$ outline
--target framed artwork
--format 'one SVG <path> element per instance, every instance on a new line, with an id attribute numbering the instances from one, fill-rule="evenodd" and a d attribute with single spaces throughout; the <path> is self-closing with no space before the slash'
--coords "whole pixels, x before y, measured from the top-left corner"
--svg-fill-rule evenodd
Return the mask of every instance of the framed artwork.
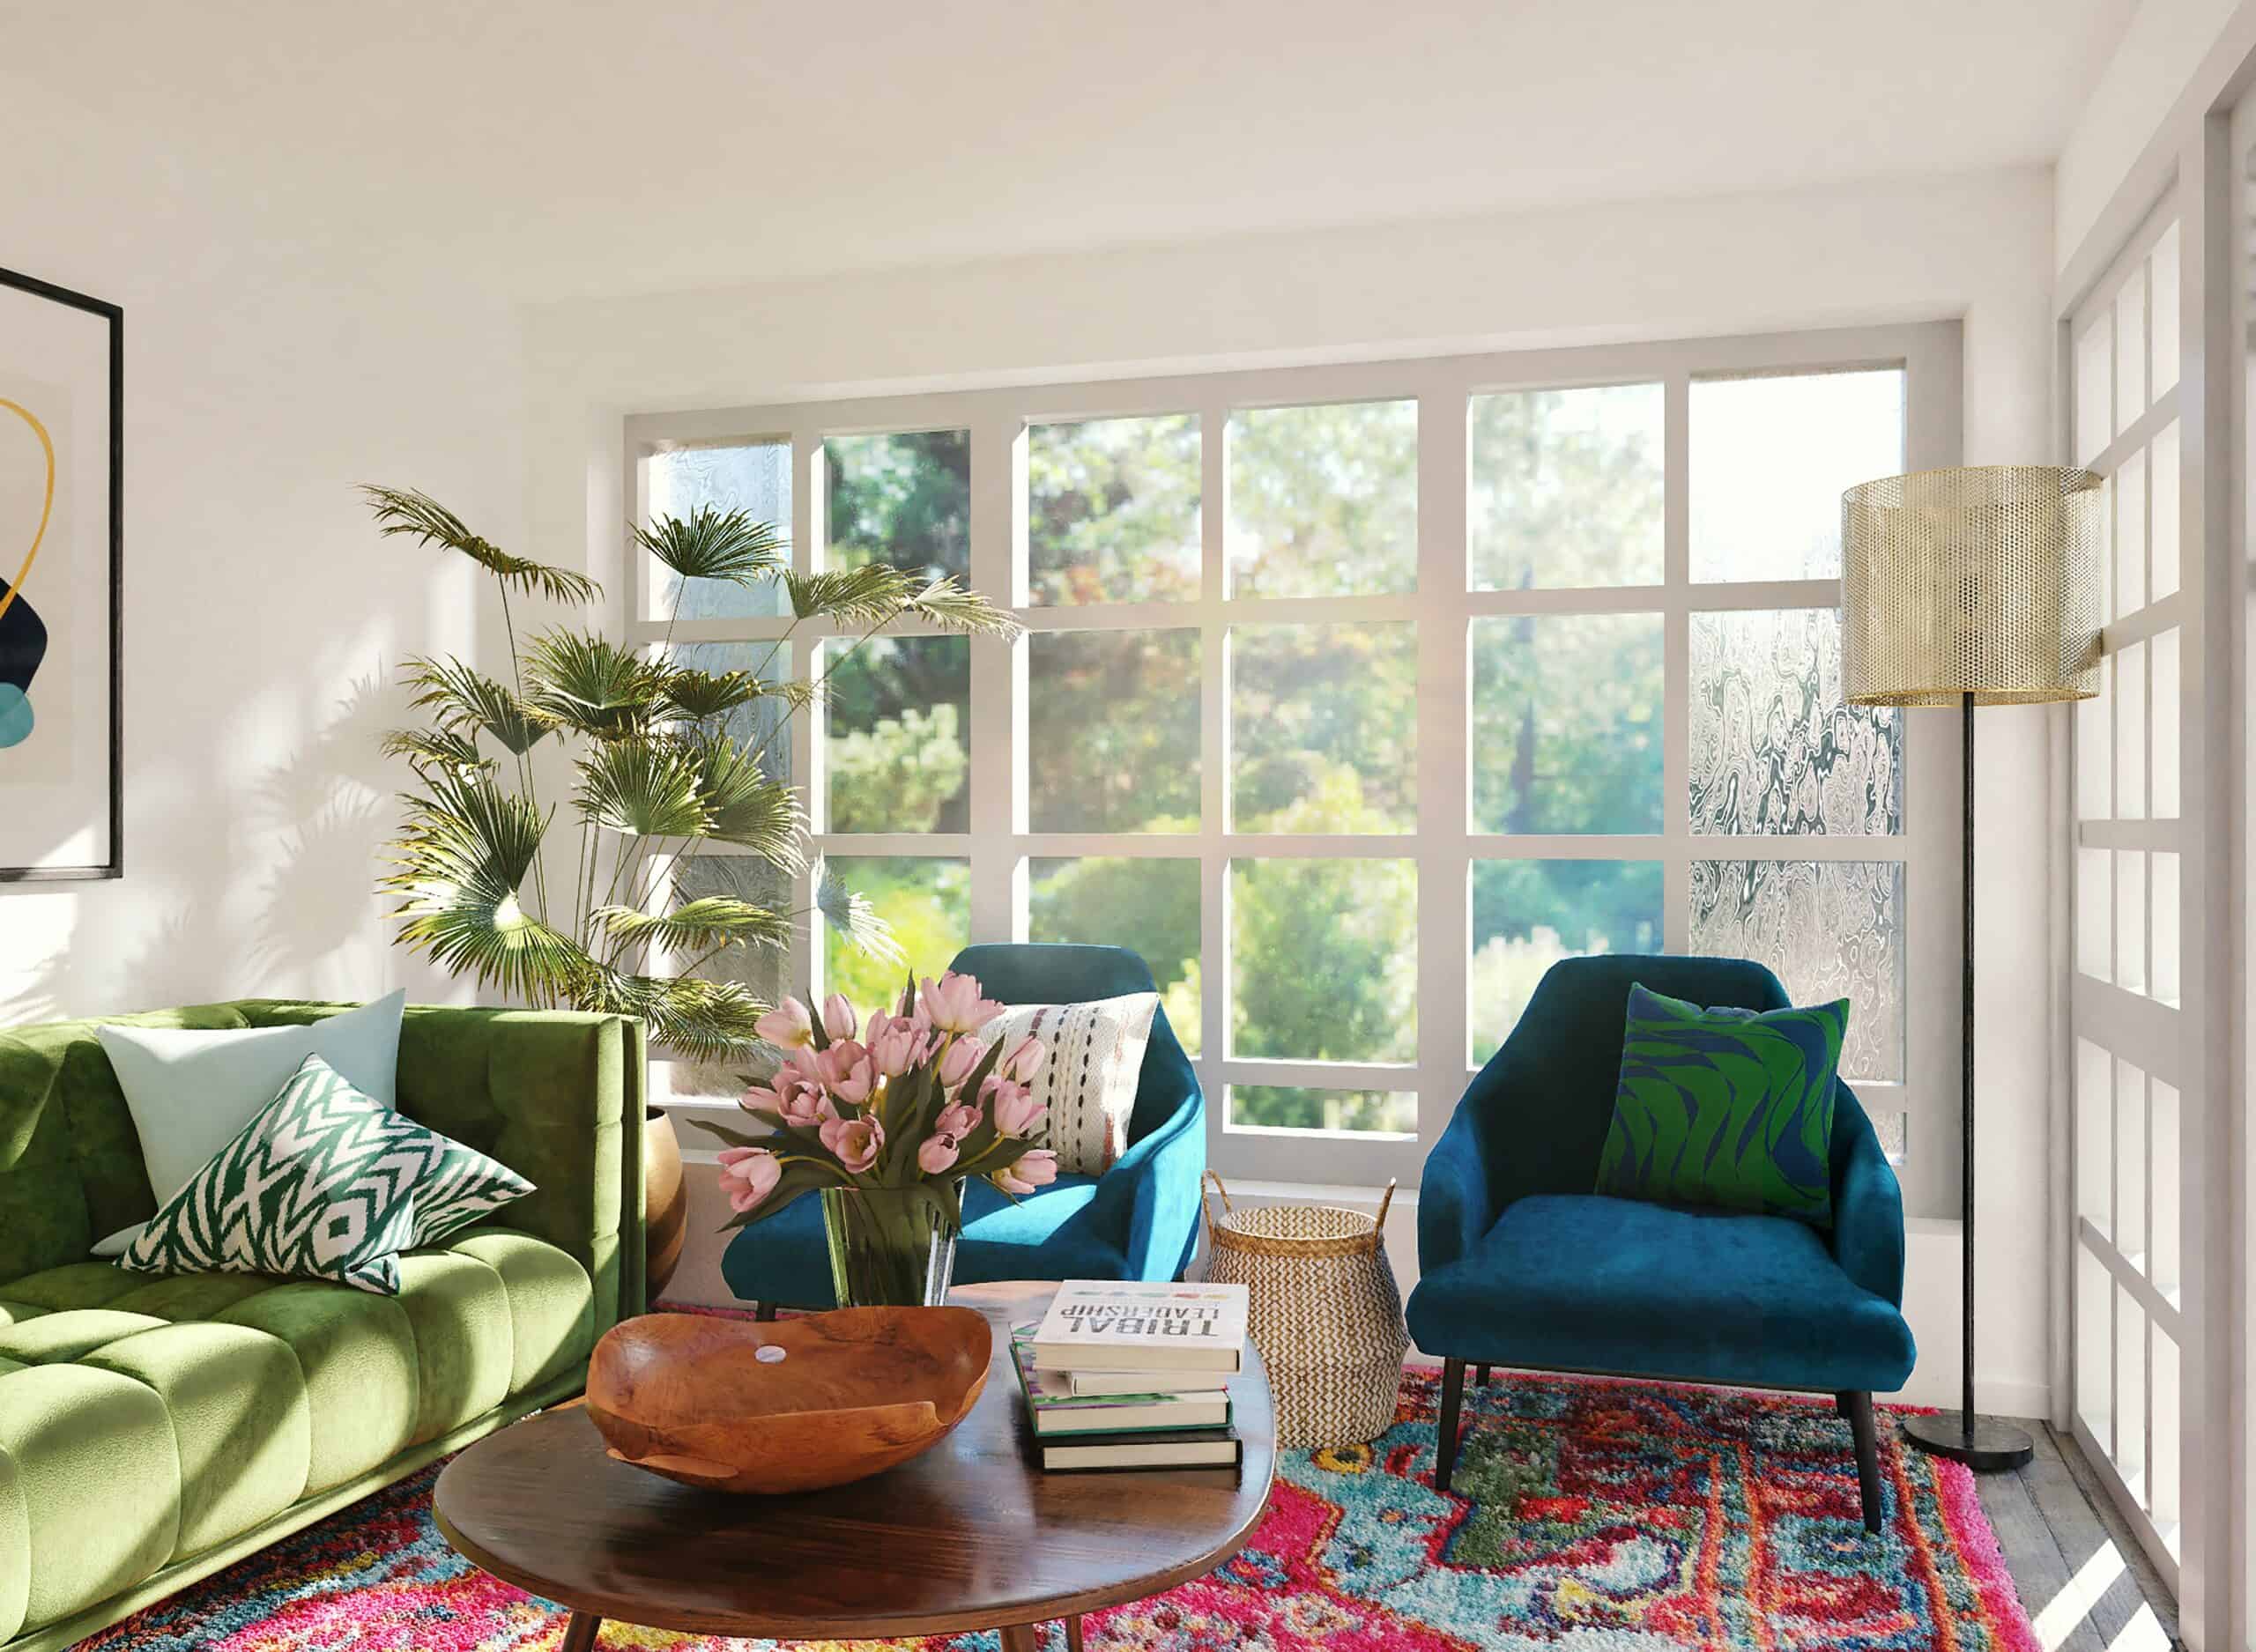
<path id="1" fill-rule="evenodd" d="M 0 882 L 118 878 L 122 872 L 122 321 L 119 307 L 0 268 Z"/>

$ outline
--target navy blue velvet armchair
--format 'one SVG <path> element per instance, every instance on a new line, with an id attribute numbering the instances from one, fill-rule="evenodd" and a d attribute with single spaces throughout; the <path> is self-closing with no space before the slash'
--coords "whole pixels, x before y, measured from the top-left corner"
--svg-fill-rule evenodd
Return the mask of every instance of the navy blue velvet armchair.
<path id="1" fill-rule="evenodd" d="M 1508 1041 L 1474 1079 L 1425 1166 L 1419 1200 L 1419 1281 L 1406 1306 L 1408 1326 L 1420 1349 L 1445 1358 L 1436 1483 L 1446 1490 L 1454 1467 L 1466 1363 L 1484 1383 L 1489 1365 L 1832 1393 L 1855 1435 L 1866 1526 L 1878 1530 L 1882 1513 L 1871 1394 L 1900 1389 L 1913 1367 L 1914 1341 L 1901 1312 L 1905 1233 L 1898 1185 L 1866 1115 L 1846 1084 L 1838 1085 L 1829 1146 L 1834 1223 L 1829 1232 L 1789 1218 L 1679 1208 L 1593 1195 L 1597 1167 L 1612 1116 L 1630 984 L 1697 1004 L 1769 1010 L 1790 1002 L 1770 970 L 1748 960 L 1675 956 L 1610 956 L 1562 960 L 1547 971 Z"/>
<path id="2" fill-rule="evenodd" d="M 1102 1177 L 1068 1174 L 1013 1203 L 981 1179 L 966 1183 L 954 1278 L 961 1283 L 1072 1278 L 1165 1280 L 1179 1278 L 1195 1246 L 1206 1146 L 1203 1092 L 1162 1009 L 1155 1015 L 1124 1154 Z M 1117 947 L 1061 945 L 989 945 L 966 948 L 950 967 L 978 977 L 987 996 L 1007 1004 L 1074 1003 L 1155 989 L 1150 969 L 1134 952 Z M 770 1219 L 738 1232 L 723 1256 L 723 1274 L 732 1291 L 769 1316 L 778 1305 L 826 1309 L 835 1305 L 819 1199 L 805 1196 Z"/>

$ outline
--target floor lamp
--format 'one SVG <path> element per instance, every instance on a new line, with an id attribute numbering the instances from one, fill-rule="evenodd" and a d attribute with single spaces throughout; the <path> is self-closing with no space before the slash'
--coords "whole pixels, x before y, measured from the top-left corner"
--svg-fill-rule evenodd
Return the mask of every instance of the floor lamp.
<path id="1" fill-rule="evenodd" d="M 1903 1432 L 1921 1448 L 1981 1470 L 2013 1468 L 2030 1460 L 2034 1441 L 2013 1425 L 1977 1419 L 1975 1408 L 1976 1248 L 1974 709 L 1978 706 L 2085 700 L 2097 693 L 2104 480 L 2089 470 L 2040 465 L 1933 470 L 1867 482 L 1845 492 L 1843 501 L 1843 664 L 1847 697 L 1853 705 L 1958 707 L 1963 731 L 1963 926 L 1962 1088 L 1963 1410 L 1907 1419 Z"/>

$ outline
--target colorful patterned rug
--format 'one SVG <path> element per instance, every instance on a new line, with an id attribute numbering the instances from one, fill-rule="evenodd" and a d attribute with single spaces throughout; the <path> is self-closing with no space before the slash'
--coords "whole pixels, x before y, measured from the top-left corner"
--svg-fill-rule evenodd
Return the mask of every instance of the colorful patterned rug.
<path id="1" fill-rule="evenodd" d="M 1243 1552 L 1207 1579 L 1086 1620 L 1090 1652 L 1673 1652 L 1690 1648 L 2040 1652 L 1966 1470 L 1906 1449 L 1882 1429 L 1888 1523 L 1877 1538 L 1864 1534 L 1848 1431 L 1827 1403 L 1777 1396 L 1559 1378 L 1504 1376 L 1466 1397 L 1467 1436 L 1450 1497 L 1430 1489 L 1438 1387 L 1431 1371 L 1406 1372 L 1396 1424 L 1370 1447 L 1286 1454 L 1269 1514 Z M 435 1530 L 428 1509 L 435 1466 L 83 1643 L 88 1652 L 549 1652 L 566 1622 L 554 1607 L 486 1575 L 455 1554 Z M 761 1647 L 606 1624 L 604 1648 Z M 995 1652 L 992 1632 L 905 1643 L 932 1652 Z"/>

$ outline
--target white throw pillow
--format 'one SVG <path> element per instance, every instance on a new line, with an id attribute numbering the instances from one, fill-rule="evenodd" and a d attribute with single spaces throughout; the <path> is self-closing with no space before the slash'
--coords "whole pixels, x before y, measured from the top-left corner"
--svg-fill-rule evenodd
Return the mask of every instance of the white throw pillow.
<path id="1" fill-rule="evenodd" d="M 307 1025 L 213 1031 L 101 1026 L 95 1030 L 121 1085 L 141 1146 L 144 1165 L 160 1210 L 210 1162 L 256 1115 L 271 1104 L 310 1056 L 318 1056 L 360 1092 L 389 1108 L 396 1108 L 397 1049 L 405 996 L 402 989 L 360 1007 Z M 92 1254 L 104 1257 L 121 1256 L 143 1225 L 137 1223 L 100 1240 Z"/>
<path id="2" fill-rule="evenodd" d="M 1159 1000 L 1156 992 L 1143 992 L 1078 1004 L 1014 1005 L 981 1030 L 983 1040 L 1014 1044 L 1028 1034 L 1040 1038 L 1049 1048 L 1047 1056 L 1031 1087 L 1034 1098 L 1049 1108 L 1047 1145 L 1057 1153 L 1060 1169 L 1069 1174 L 1102 1175 L 1124 1151 L 1142 1065 Z"/>

